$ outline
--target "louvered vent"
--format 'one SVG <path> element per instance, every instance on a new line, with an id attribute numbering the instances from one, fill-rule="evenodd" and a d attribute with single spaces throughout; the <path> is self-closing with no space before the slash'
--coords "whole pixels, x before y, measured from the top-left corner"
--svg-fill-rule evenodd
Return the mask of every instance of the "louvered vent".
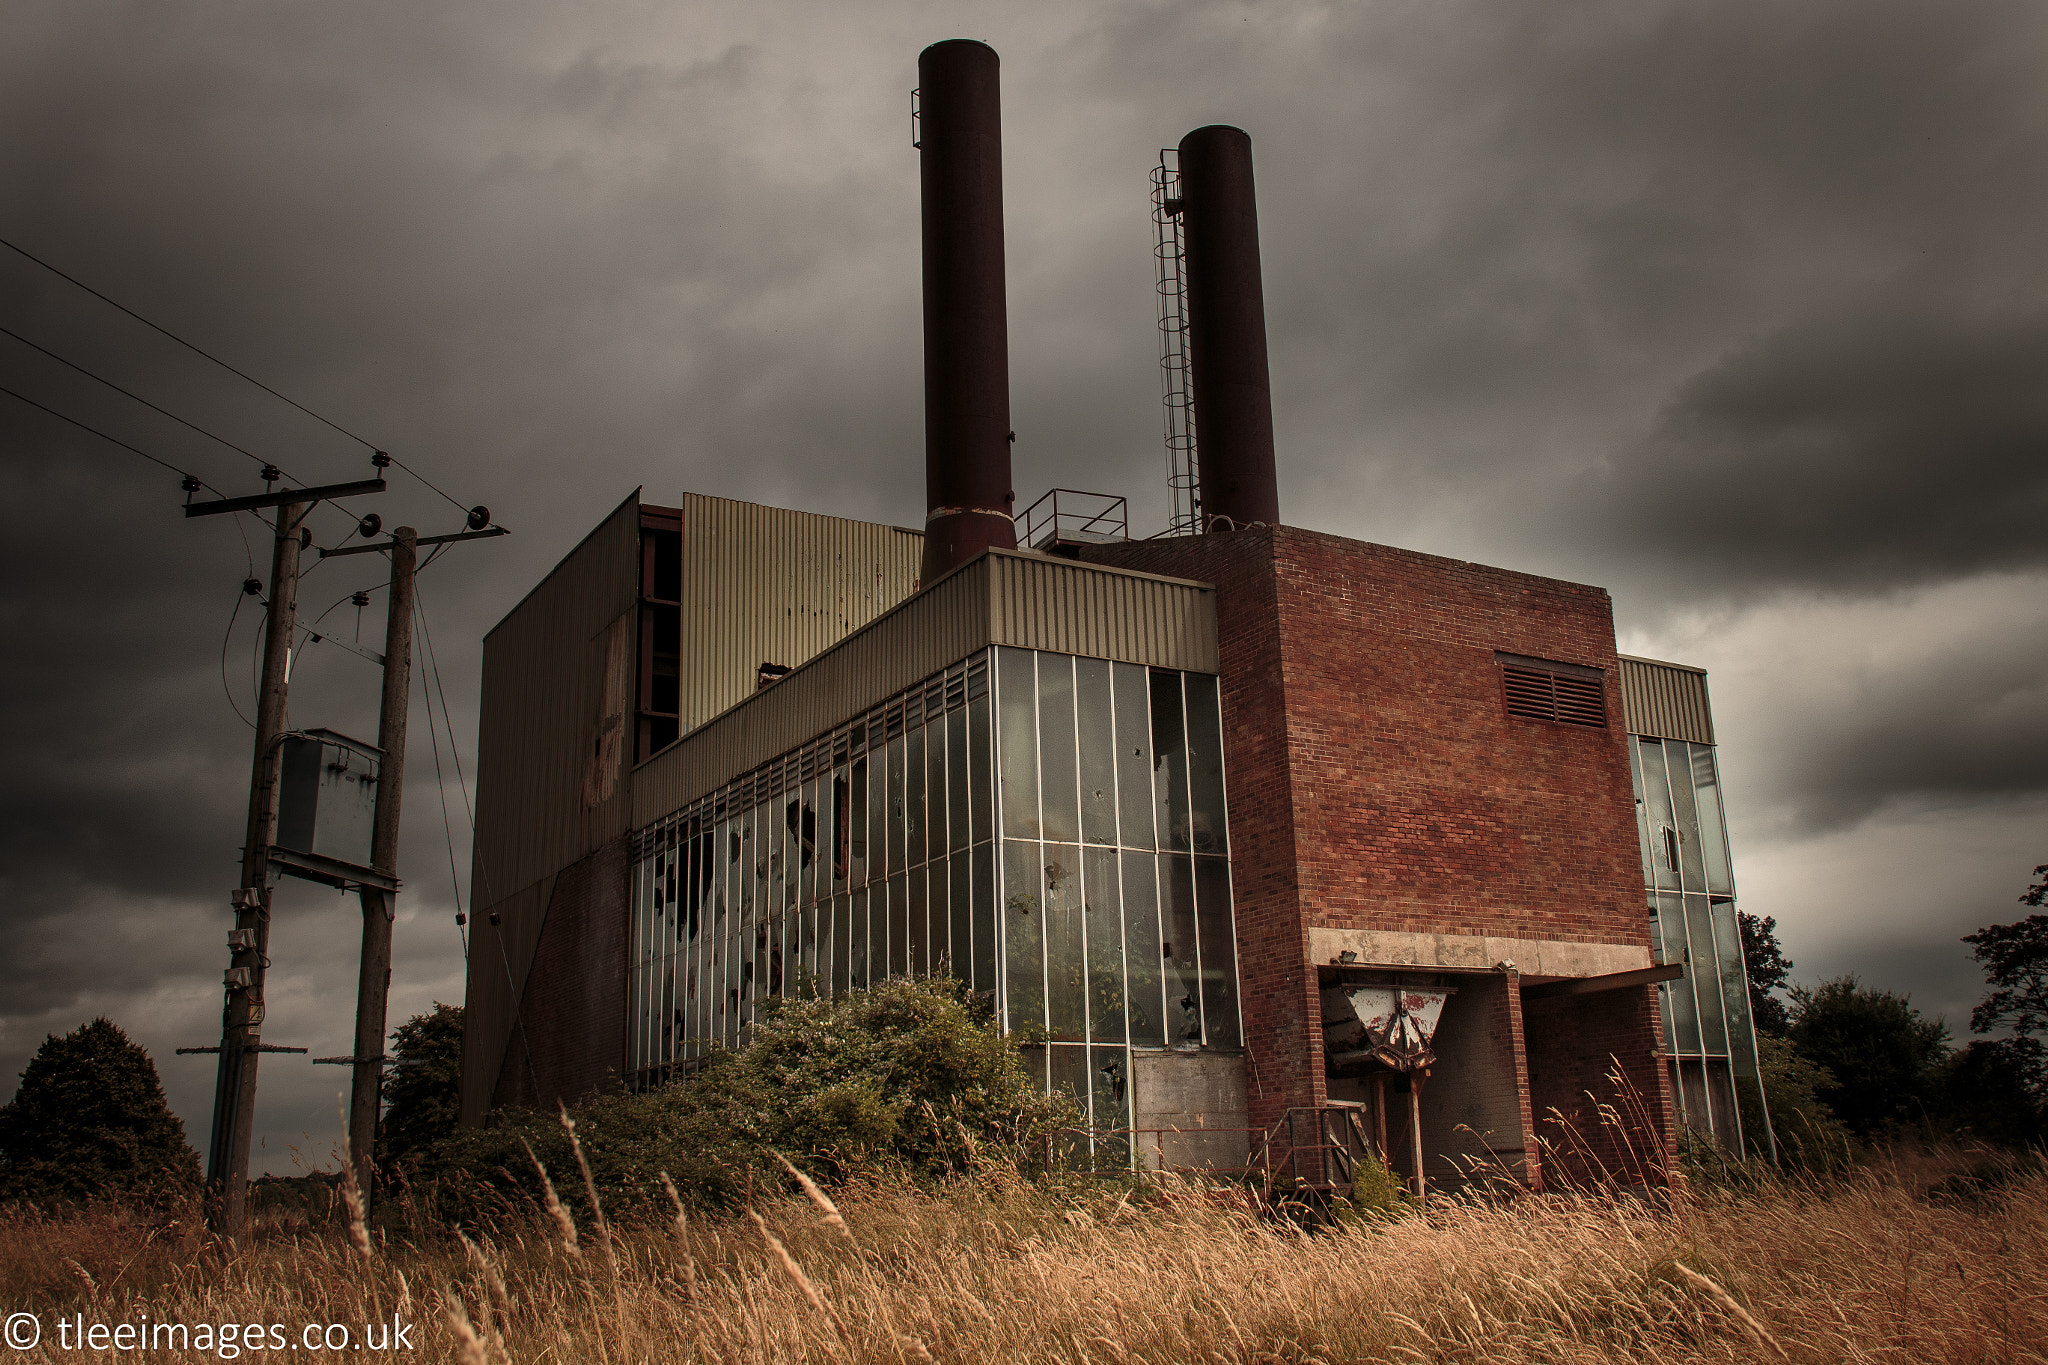
<path id="1" fill-rule="evenodd" d="M 1506 707 L 1508 714 L 1522 718 L 1601 728 L 1606 726 L 1604 684 L 1598 677 L 1581 677 L 1555 673 L 1536 668 L 1503 664 Z"/>

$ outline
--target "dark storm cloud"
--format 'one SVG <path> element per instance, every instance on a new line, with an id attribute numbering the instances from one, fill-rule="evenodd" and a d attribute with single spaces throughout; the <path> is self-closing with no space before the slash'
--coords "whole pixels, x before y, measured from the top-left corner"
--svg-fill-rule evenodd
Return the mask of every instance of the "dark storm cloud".
<path id="1" fill-rule="evenodd" d="M 1654 438 L 1572 489 L 1585 529 L 1632 556 L 1665 559 L 1697 598 L 1798 587 L 1858 592 L 2048 565 L 2048 540 L 2040 535 L 2048 494 L 2048 313 L 1957 315 L 1953 310 L 1884 306 L 1804 322 L 1732 355 L 1680 389 Z"/>

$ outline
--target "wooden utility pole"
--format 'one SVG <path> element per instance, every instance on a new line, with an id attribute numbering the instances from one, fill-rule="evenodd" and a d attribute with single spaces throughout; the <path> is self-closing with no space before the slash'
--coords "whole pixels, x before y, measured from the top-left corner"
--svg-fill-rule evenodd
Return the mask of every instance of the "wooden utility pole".
<path id="1" fill-rule="evenodd" d="M 375 798 L 371 859 L 372 868 L 395 878 L 406 747 L 417 532 L 409 526 L 393 531 L 378 745 L 382 753 Z M 380 1108 L 395 899 L 392 891 L 366 886 L 359 890 L 363 921 L 349 1125 L 350 1157 L 363 1198 L 368 1202 L 373 1195 L 374 1147 Z"/>
<path id="2" fill-rule="evenodd" d="M 231 964 L 225 980 L 225 1002 L 208 1164 L 209 1218 L 217 1230 L 236 1235 L 244 1224 L 261 1028 L 265 1017 L 264 988 L 272 890 L 269 853 L 275 827 L 290 652 L 296 626 L 296 596 L 302 545 L 300 531 L 311 501 L 292 501 L 278 504 L 254 749 L 253 768 L 241 883 L 234 894 L 235 928 L 230 938 Z"/>

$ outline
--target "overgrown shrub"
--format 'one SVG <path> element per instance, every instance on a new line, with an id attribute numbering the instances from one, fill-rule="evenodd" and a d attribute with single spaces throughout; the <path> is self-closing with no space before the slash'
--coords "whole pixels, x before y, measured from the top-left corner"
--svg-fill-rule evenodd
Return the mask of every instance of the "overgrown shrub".
<path id="1" fill-rule="evenodd" d="M 753 1187 L 774 1188 L 786 1180 L 777 1153 L 829 1184 L 868 1174 L 940 1178 L 992 1161 L 1010 1165 L 1031 1159 L 1054 1129 L 1076 1118 L 1069 1102 L 1039 1094 L 1014 1045 L 955 980 L 892 980 L 833 999 L 778 998 L 761 1001 L 751 1040 L 737 1051 L 713 1051 L 695 1073 L 649 1093 L 598 1096 L 570 1112 L 608 1213 L 661 1203 L 660 1172 L 667 1171 L 686 1198 L 701 1206 L 729 1207 L 745 1200 Z M 417 1178 L 436 1184 L 445 1211 L 462 1215 L 487 1207 L 491 1196 L 538 1191 L 529 1144 L 566 1198 L 581 1196 L 580 1176 L 558 1115 L 526 1113 L 505 1116 L 489 1129 L 461 1131 L 425 1153 Z"/>

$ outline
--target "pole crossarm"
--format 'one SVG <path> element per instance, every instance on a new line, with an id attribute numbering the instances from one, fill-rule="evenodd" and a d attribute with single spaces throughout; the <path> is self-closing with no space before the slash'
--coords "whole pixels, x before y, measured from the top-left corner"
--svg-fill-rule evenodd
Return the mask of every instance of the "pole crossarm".
<path id="1" fill-rule="evenodd" d="M 377 869 L 316 854 L 274 847 L 267 850 L 268 860 L 289 875 L 329 885 L 344 890 L 369 888 L 386 891 L 396 891 L 401 884 L 396 876 Z"/>
<path id="2" fill-rule="evenodd" d="M 360 1057 L 350 1055 L 323 1057 L 311 1059 L 313 1064 L 339 1065 L 383 1065 L 392 1059 L 387 1055 L 380 1056 Z"/>
<path id="3" fill-rule="evenodd" d="M 309 1048 L 258 1043 L 244 1045 L 242 1051 L 278 1053 L 307 1053 Z M 176 1055 L 217 1054 L 223 1050 L 219 1045 L 211 1046 L 175 1048 Z"/>
<path id="4" fill-rule="evenodd" d="M 385 480 L 379 478 L 342 484 L 292 489 L 200 503 L 186 503 L 184 513 L 187 518 L 227 513 L 300 503 L 311 503 L 324 499 L 384 492 L 388 486 Z"/>
<path id="5" fill-rule="evenodd" d="M 418 546 L 425 546 L 489 538 L 511 534 L 508 529 L 501 527 L 491 527 L 478 531 L 420 537 L 413 543 Z M 367 544 L 333 549 L 321 548 L 319 552 L 322 558 L 388 551 L 397 543 L 391 539 Z"/>

